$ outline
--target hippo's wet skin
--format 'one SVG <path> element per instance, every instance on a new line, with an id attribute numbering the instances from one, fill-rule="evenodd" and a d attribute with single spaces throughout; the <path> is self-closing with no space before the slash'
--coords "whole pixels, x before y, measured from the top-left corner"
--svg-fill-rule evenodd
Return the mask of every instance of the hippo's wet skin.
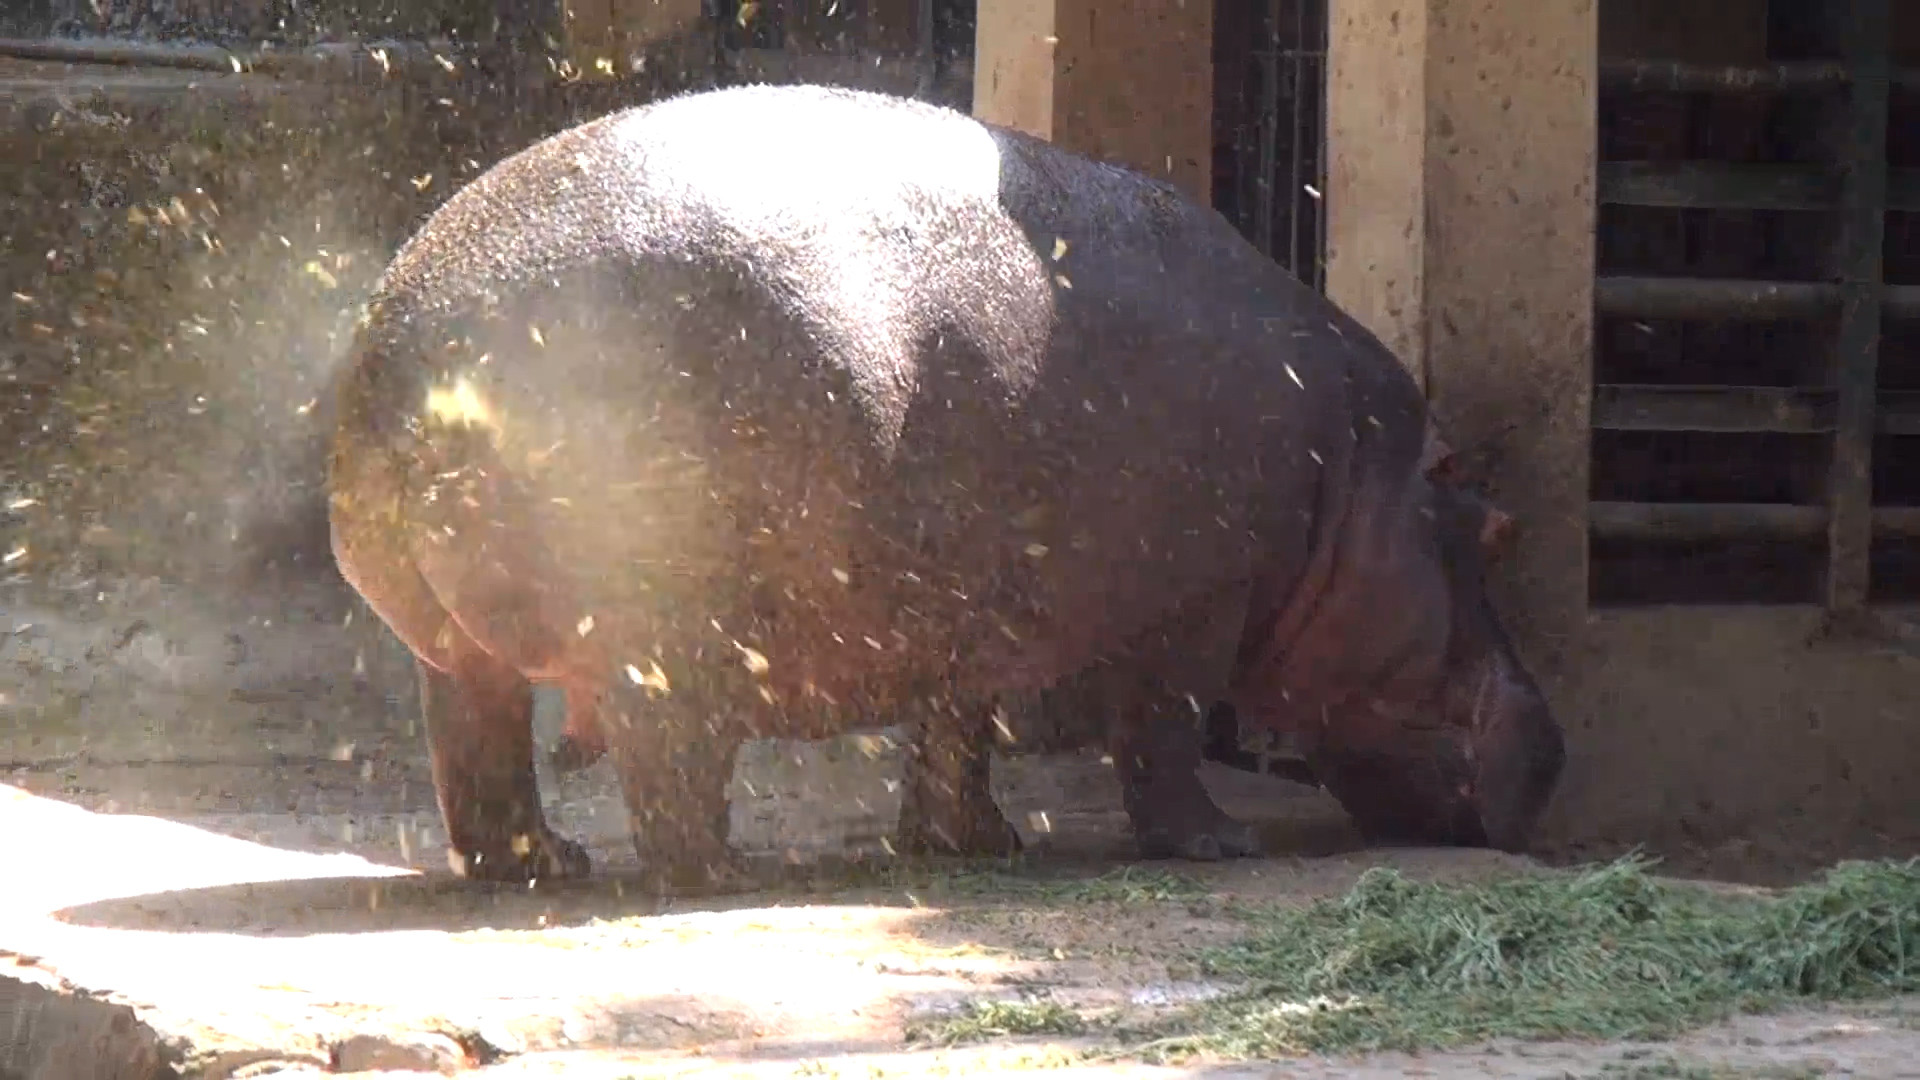
<path id="1" fill-rule="evenodd" d="M 1252 851 L 1251 833 L 1217 809 L 1199 783 L 1196 703 L 1229 701 L 1243 722 L 1295 730 L 1333 793 L 1379 831 L 1520 845 L 1560 771 L 1559 732 L 1488 608 L 1479 577 L 1503 522 L 1461 489 L 1429 479 L 1425 402 L 1381 343 L 1248 245 L 1227 222 L 1155 181 L 935 107 L 851 90 L 759 86 L 692 95 L 616 114 L 554 136 L 502 162 L 440 207 L 388 267 L 340 383 L 329 482 L 334 550 L 345 576 L 418 657 L 436 782 L 458 866 L 480 878 L 584 874 L 588 861 L 543 821 L 532 766 L 529 683 L 559 683 L 585 756 L 605 748 L 620 775 L 642 861 L 667 880 L 725 873 L 725 786 L 740 742 L 767 735 L 810 738 L 907 719 L 917 727 L 903 830 L 908 846 L 986 854 L 1018 843 L 987 791 L 995 702 L 1044 690 L 1070 705 L 1113 754 L 1144 852 L 1206 859 Z"/>

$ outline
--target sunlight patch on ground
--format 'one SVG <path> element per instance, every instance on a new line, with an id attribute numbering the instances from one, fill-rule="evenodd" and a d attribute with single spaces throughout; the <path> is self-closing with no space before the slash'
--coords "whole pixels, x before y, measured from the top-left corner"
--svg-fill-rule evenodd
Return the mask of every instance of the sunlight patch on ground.
<path id="1" fill-rule="evenodd" d="M 48 915 L 61 909 L 102 901 L 171 891 L 284 881 L 411 876 L 414 871 L 375 863 L 356 855 L 296 852 L 238 839 L 156 817 L 97 813 L 0 784 L 0 834 L 8 837 L 10 864 L 29 870 L 12 876 L 0 896 L 0 920 Z"/>
<path id="2" fill-rule="evenodd" d="M 0 786 L 0 824 L 33 871 L 19 876 L 0 899 L 0 946 L 77 986 L 102 989 L 231 1037 L 271 1044 L 276 1026 L 315 1035 L 352 1029 L 374 1015 L 395 1022 L 507 1031 L 527 1049 L 575 1045 L 667 1048 L 795 1030 L 863 1040 L 894 1032 L 903 1003 L 964 995 L 979 983 L 1030 973 L 1010 951 L 924 933 L 945 913 L 936 907 L 794 902 L 706 911 L 679 900 L 654 915 L 651 903 L 460 885 L 347 855 L 286 851 L 155 818 L 97 813 Z"/>

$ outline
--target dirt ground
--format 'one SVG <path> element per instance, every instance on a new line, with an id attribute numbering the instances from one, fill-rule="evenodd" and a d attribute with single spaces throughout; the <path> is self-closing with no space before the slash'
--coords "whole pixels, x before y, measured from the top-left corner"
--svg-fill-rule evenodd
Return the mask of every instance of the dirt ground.
<path id="1" fill-rule="evenodd" d="M 1100 1076 L 1188 1075 L 1338 1077 L 1920 1076 L 1920 1002 L 1747 1019 L 1667 1045 L 1496 1045 L 1438 1054 L 1255 1063 L 1086 1061 L 1107 1025 L 1145 1022 L 1220 992 L 1193 964 L 1195 950 L 1238 934 L 1235 906 L 1336 895 L 1372 865 L 1447 880 L 1533 871 L 1538 863 L 1495 853 L 1423 850 L 1362 851 L 1337 807 L 1311 789 L 1214 767 L 1207 781 L 1230 811 L 1260 822 L 1274 858 L 1214 867 L 1130 864 L 1112 772 L 1094 756 L 1006 759 L 997 768 L 999 795 L 1036 850 L 1014 881 L 955 863 L 891 870 L 856 857 L 883 852 L 897 804 L 897 756 L 882 737 L 755 747 L 735 781 L 734 841 L 770 867 L 761 893 L 659 904 L 626 891 L 621 878 L 633 868 L 606 766 L 573 778 L 544 777 L 560 827 L 586 840 L 606 876 L 561 890 L 482 889 L 447 873 L 423 750 L 402 705 L 364 696 L 132 696 L 98 682 L 80 709 L 40 710 L 8 730 L 0 818 L 15 873 L 0 894 L 0 984 L 91 991 L 188 1052 L 204 1076 L 296 1076 L 378 1068 L 470 1069 L 495 1077 L 776 1076 L 939 1076 L 1047 1068 Z M 1047 1003 L 1093 1024 L 1094 1037 L 1010 1037 L 953 1046 L 908 1041 L 910 1031 L 938 1037 L 958 1011 L 981 1001 Z M 1174 869 L 1203 887 L 1169 887 Z"/>

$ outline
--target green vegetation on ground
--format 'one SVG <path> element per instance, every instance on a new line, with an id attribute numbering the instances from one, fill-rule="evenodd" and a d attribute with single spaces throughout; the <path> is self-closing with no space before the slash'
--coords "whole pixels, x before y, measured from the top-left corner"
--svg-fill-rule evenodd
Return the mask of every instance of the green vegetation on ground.
<path id="1" fill-rule="evenodd" d="M 1235 981 L 1235 991 L 1168 1018 L 1143 1046 L 1153 1056 L 1198 1052 L 1244 1057 L 1289 1053 L 1442 1047 L 1499 1038 L 1659 1039 L 1743 1011 L 1761 1011 L 1788 1004 L 1880 997 L 1920 991 L 1920 860 L 1844 863 L 1814 882 L 1776 894 L 1731 896 L 1650 876 L 1648 861 L 1631 856 L 1591 869 L 1464 885 L 1419 883 L 1384 868 L 1370 869 L 1346 895 L 1301 908 L 1273 907 L 1248 912 L 1253 933 L 1231 946 L 1206 950 L 1199 957 L 1203 972 Z"/>
<path id="2" fill-rule="evenodd" d="M 908 1025 L 907 1042 L 948 1046 L 1000 1037 L 1045 1035 L 1068 1036 L 1083 1034 L 1090 1026 L 1078 1012 L 1056 1002 L 1042 999 L 1013 1001 L 973 1001 L 951 1015 L 929 1018 Z"/>

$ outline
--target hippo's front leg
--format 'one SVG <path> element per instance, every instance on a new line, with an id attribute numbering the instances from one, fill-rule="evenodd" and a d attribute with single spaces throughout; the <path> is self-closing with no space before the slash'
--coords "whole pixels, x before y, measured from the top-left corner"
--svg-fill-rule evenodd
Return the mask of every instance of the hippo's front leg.
<path id="1" fill-rule="evenodd" d="M 1170 613 L 1161 625 L 1139 637 L 1121 655 L 1081 676 L 1092 689 L 1109 723 L 1109 748 L 1141 856 L 1150 859 L 1176 858 L 1204 861 L 1253 856 L 1260 852 L 1256 830 L 1219 809 L 1199 777 L 1204 740 L 1196 702 L 1213 699 L 1221 657 L 1231 656 L 1244 618 L 1243 592 L 1230 585 L 1217 592 L 1194 596 Z M 1188 686 L 1200 691 L 1198 696 L 1184 691 Z"/>
<path id="2" fill-rule="evenodd" d="M 591 862 L 582 846 L 556 835 L 545 822 L 533 762 L 531 685 L 520 673 L 464 641 L 449 652 L 452 662 L 444 671 L 423 661 L 418 663 L 432 774 L 449 841 L 449 859 L 457 874 L 476 880 L 521 882 L 534 879 L 582 877 L 590 872 Z M 450 623 L 447 633 L 464 638 Z"/>
<path id="3" fill-rule="evenodd" d="M 977 704 L 959 705 L 944 701 L 927 701 L 921 705 L 923 711 L 908 755 L 899 833 L 903 849 L 917 854 L 944 852 L 972 856 L 1004 857 L 1020 851 L 1023 842 L 994 800 L 991 791 L 991 719 L 989 707 Z"/>

